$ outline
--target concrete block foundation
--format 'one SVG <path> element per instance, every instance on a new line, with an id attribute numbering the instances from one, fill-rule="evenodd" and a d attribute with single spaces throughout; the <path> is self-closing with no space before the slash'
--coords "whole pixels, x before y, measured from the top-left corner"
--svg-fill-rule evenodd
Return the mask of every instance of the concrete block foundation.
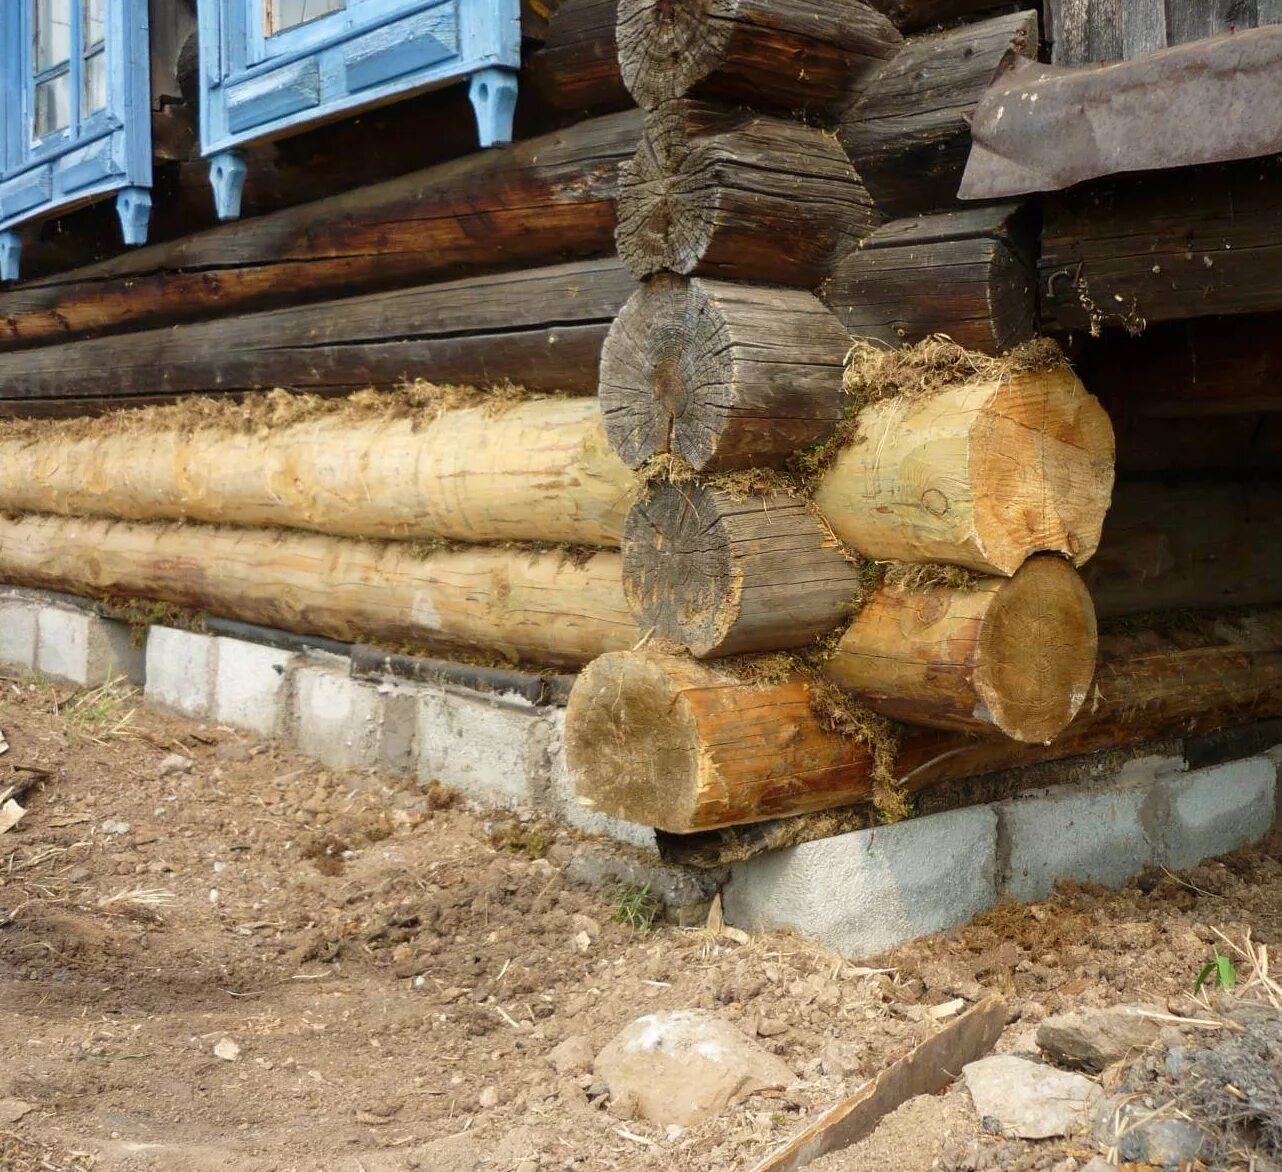
<path id="1" fill-rule="evenodd" d="M 148 704 L 282 740 L 333 768 L 393 772 L 447 785 L 471 800 L 565 823 L 601 839 L 578 847 L 567 869 L 573 879 L 593 886 L 649 886 L 681 923 L 700 923 L 718 886 L 722 886 L 726 922 L 742 929 L 790 928 L 851 958 L 865 959 L 917 937 L 963 923 L 1001 902 L 1044 900 L 1064 878 L 1117 887 L 1148 865 L 1182 869 L 1266 836 L 1277 818 L 1282 747 L 1193 770 L 1182 755 L 1138 758 L 1070 785 L 1043 787 L 998 800 L 842 835 L 750 859 L 714 873 L 660 864 L 653 829 L 619 822 L 579 804 L 564 755 L 564 708 L 447 683 L 355 678 L 348 657 L 309 649 L 285 650 L 246 640 L 153 626 L 143 655 L 127 625 L 39 592 L 0 592 L 0 666 L 35 671 L 87 688 L 122 674 L 144 687 Z"/>

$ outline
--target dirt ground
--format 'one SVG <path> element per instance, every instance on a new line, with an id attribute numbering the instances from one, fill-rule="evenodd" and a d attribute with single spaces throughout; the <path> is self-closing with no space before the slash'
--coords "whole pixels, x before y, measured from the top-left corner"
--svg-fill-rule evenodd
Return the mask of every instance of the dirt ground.
<path id="1" fill-rule="evenodd" d="M 1153 872 L 1120 893 L 1069 887 L 1045 905 L 1000 908 L 971 926 L 856 966 L 786 934 L 744 938 L 653 924 L 643 892 L 577 890 L 561 874 L 576 841 L 540 824 L 464 811 L 440 787 L 361 773 L 339 773 L 231 731 L 136 711 L 138 697 L 116 690 L 80 696 L 29 681 L 0 679 L 0 787 L 23 785 L 24 820 L 0 837 L 0 1113 L 0 1169 L 204 1169 L 471 1172 L 594 1169 L 740 1172 L 939 1027 L 931 1007 L 999 990 L 1012 1007 L 999 1050 L 1031 1053 L 1036 1022 L 1061 1009 L 1145 1000 L 1184 1016 L 1199 1009 L 1190 994 L 1219 931 L 1276 947 L 1282 939 L 1282 842 L 1177 874 Z M 587 1069 L 554 1072 L 545 1055 L 565 1038 L 585 1036 L 594 1053 L 640 1013 L 695 1006 L 719 1012 L 784 1060 L 799 1082 L 753 1096 L 713 1121 L 682 1132 L 612 1115 Z M 908 1102 L 860 1146 L 812 1165 L 819 1171 L 1015 1168 L 1070 1172 L 1096 1153 L 1075 1142 L 1012 1143 L 984 1133 L 963 1089 Z"/>

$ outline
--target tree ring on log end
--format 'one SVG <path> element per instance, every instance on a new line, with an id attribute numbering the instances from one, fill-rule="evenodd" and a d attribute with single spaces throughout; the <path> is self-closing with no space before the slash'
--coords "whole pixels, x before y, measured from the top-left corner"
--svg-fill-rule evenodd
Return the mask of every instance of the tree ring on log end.
<path id="1" fill-rule="evenodd" d="M 728 331 L 700 283 L 659 275 L 630 298 L 611 327 L 601 357 L 600 400 L 608 438 L 621 459 L 634 470 L 659 454 L 678 453 L 698 470 L 704 469 L 715 454 L 717 440 L 726 422 L 725 406 L 734 376 Z"/>
<path id="2" fill-rule="evenodd" d="M 1064 730 L 1082 706 L 1094 675 L 1098 646 L 1095 609 L 1086 585 L 1068 562 L 1055 554 L 1032 557 L 997 593 L 984 618 L 976 651 L 974 681 L 975 692 L 994 724 L 1013 738 L 1028 743 L 1047 743 Z"/>
<path id="3" fill-rule="evenodd" d="M 1096 552 L 1113 487 L 1115 455 L 1113 430 L 1107 412 L 1067 368 L 1010 377 L 995 390 L 985 410 L 977 415 L 968 440 L 974 482 L 987 488 L 974 502 L 974 530 L 989 562 L 1006 574 L 1021 564 L 1029 549 L 1065 553 L 1079 566 Z"/>
<path id="4" fill-rule="evenodd" d="M 849 616 L 858 587 L 858 572 L 803 501 L 785 492 L 745 497 L 706 484 L 659 482 L 629 513 L 623 538 L 625 595 L 641 630 L 680 645 L 699 658 L 802 646 L 832 631 Z"/>
<path id="5" fill-rule="evenodd" d="M 640 107 L 652 109 L 664 101 L 686 95 L 721 64 L 735 27 L 730 20 L 716 19 L 710 8 L 726 8 L 726 0 L 619 0 L 617 30 L 618 54 L 623 82 Z"/>
<path id="6" fill-rule="evenodd" d="M 699 732 L 670 675 L 644 657 L 622 652 L 602 655 L 581 672 L 568 701 L 566 717 L 566 756 L 572 775 L 590 777 L 594 806 L 605 812 L 625 810 L 631 820 L 643 825 L 688 825 L 694 820 L 701 760 Z"/>

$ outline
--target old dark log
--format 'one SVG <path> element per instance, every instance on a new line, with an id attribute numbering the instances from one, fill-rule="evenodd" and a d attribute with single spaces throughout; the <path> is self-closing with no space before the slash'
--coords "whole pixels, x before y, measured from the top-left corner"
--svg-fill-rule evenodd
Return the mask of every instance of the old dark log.
<path id="1" fill-rule="evenodd" d="M 1036 11 L 1023 11 L 912 39 L 868 81 L 859 100 L 843 116 L 840 133 L 843 146 L 883 214 L 898 217 L 957 206 L 957 189 L 970 147 L 969 116 L 1008 51 L 1034 57 L 1039 37 Z"/>
<path id="2" fill-rule="evenodd" d="M 554 109 L 580 114 L 622 110 L 634 104 L 621 78 L 616 44 L 617 0 L 564 0 L 549 22 L 543 48 L 530 57 L 528 71 L 543 100 Z"/>
<path id="3" fill-rule="evenodd" d="M 702 472 L 780 464 L 795 452 L 828 436 L 844 413 L 840 380 L 850 340 L 835 318 L 810 293 L 659 275 L 637 290 L 611 327 L 601 361 L 600 397 L 610 443 L 629 466 L 637 468 L 656 455 L 672 453 Z"/>
<path id="4" fill-rule="evenodd" d="M 748 497 L 700 483 L 656 483 L 630 511 L 623 538 L 625 592 L 641 631 L 686 648 L 699 658 L 802 646 L 828 634 L 850 614 L 859 588 L 858 569 L 845 558 L 841 547 L 802 500 L 784 492 Z"/>
<path id="5" fill-rule="evenodd" d="M 1033 337 L 1035 330 L 1035 279 L 1032 262 L 1033 228 L 1030 214 L 1016 205 L 1005 204 L 891 222 L 878 229 L 834 263 L 832 275 L 819 292 L 824 301 L 852 335 L 898 345 L 912 343 L 941 332 L 967 348 L 995 355 Z"/>
<path id="6" fill-rule="evenodd" d="M 989 12 L 1002 6 L 993 4 L 991 0 L 872 0 L 872 5 L 889 18 L 901 32 L 906 33 L 928 29 L 933 26 L 951 24 L 978 13 Z"/>
<path id="7" fill-rule="evenodd" d="M 1081 347 L 1077 366 L 1114 415 L 1139 419 L 1224 416 L 1282 411 L 1282 313 L 1177 320 L 1148 327 L 1135 338 L 1113 330 Z"/>
<path id="8" fill-rule="evenodd" d="M 724 132 L 703 134 L 704 127 L 717 124 L 717 112 L 680 100 L 647 115 L 645 135 L 635 156 L 621 167 L 617 235 L 619 255 L 636 276 L 643 278 L 661 271 L 812 288 L 827 276 L 832 256 L 867 234 L 877 221 L 868 195 L 840 145 L 823 131 L 779 118 L 753 117 Z"/>
<path id="9" fill-rule="evenodd" d="M 70 397 L 170 396 L 191 393 L 224 393 L 276 386 L 327 394 L 398 385 L 407 379 L 480 385 L 512 381 L 533 388 L 587 394 L 596 389 L 600 350 L 609 324 L 636 284 L 617 260 L 603 260 L 480 277 L 393 292 L 0 355 L 0 399 L 24 401 Z"/>
<path id="10" fill-rule="evenodd" d="M 1102 618 L 1146 612 L 1220 609 L 1282 602 L 1282 547 L 1276 539 L 1278 519 L 1282 514 L 1282 484 L 1270 481 L 1181 480 L 1177 481 L 1122 481 L 1116 486 L 1097 556 L 1081 570 Z"/>
<path id="11" fill-rule="evenodd" d="M 1149 323 L 1211 315 L 1235 314 L 1282 309 L 1282 160 L 1271 158 L 1220 167 L 1150 175 L 1103 182 L 1046 197 L 1039 284 L 1043 314 L 1067 329 L 1126 329 L 1137 333 Z"/>
<path id="12" fill-rule="evenodd" d="M 641 117 L 636 111 L 581 123 L 569 129 L 490 152 L 479 153 L 404 177 L 272 215 L 221 226 L 168 244 L 152 246 L 91 267 L 20 285 L 0 296 L 0 350 L 241 313 L 450 278 L 470 272 L 522 267 L 612 252 L 618 168 L 639 142 Z"/>
<path id="13" fill-rule="evenodd" d="M 902 39 L 889 20 L 859 0 L 681 0 L 620 0 L 618 12 L 618 49 L 623 81 L 639 104 L 650 110 L 669 100 L 687 97 L 741 102 L 756 108 L 786 111 L 830 112 L 843 105 L 879 62 L 895 54 Z"/>
<path id="14" fill-rule="evenodd" d="M 1168 4 L 1163 0 L 1047 0 L 1047 39 L 1052 48 L 1052 62 L 1058 65 L 1083 65 L 1138 57 L 1174 45 L 1282 21 L 1282 8 L 1273 0 L 1234 0 L 1232 4 L 1219 0 L 1181 0 Z"/>

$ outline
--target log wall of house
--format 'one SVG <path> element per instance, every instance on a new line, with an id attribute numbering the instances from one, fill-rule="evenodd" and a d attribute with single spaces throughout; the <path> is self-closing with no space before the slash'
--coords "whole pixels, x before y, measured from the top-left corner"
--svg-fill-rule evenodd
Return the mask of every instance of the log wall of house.
<path id="1" fill-rule="evenodd" d="M 28 281 L 0 291 L 0 416 L 23 420 L 0 429 L 0 581 L 116 598 L 137 596 L 310 634 L 582 670 L 569 701 L 566 744 L 581 798 L 599 811 L 689 836 L 867 802 L 896 817 L 926 785 L 1281 714 L 1282 563 L 1270 538 L 1282 449 L 1276 411 L 1282 281 L 1274 276 L 1282 189 L 1271 161 L 1099 182 L 1066 193 L 975 206 L 955 197 L 970 145 L 968 116 L 1007 56 L 1045 53 L 1037 11 L 987 12 L 969 0 L 688 0 L 569 0 L 528 7 L 517 142 L 477 153 L 455 91 L 422 96 L 262 148 L 240 223 L 214 225 L 200 163 L 177 154 L 162 166 L 152 246 L 104 256 L 101 210 L 77 211 L 31 242 Z"/>

